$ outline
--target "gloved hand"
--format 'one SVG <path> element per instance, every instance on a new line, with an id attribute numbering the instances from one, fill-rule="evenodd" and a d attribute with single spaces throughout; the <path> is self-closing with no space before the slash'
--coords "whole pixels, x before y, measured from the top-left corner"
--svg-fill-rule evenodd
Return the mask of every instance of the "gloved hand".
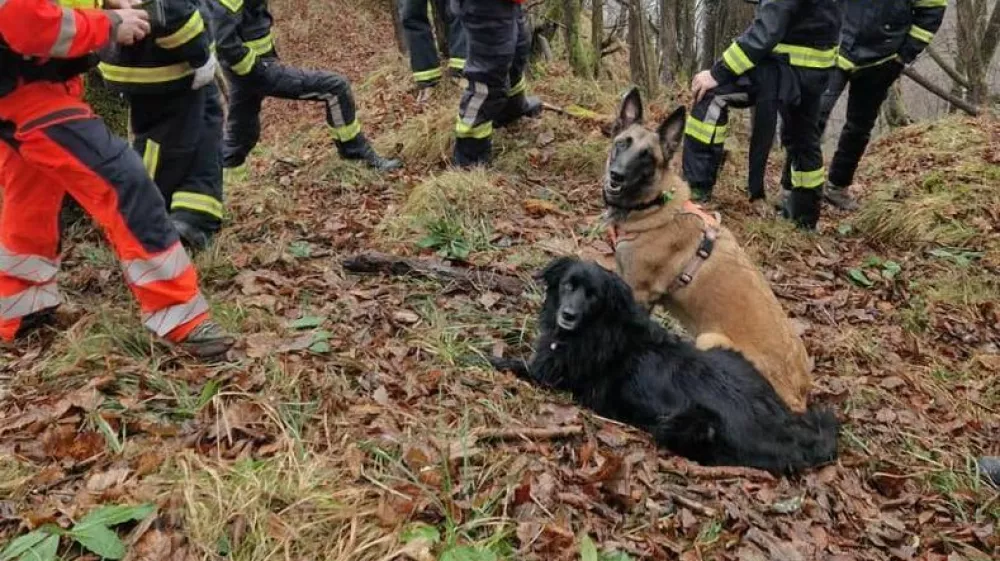
<path id="1" fill-rule="evenodd" d="M 218 65 L 217 58 L 213 52 L 205 64 L 195 70 L 192 85 L 192 90 L 197 90 L 213 82 L 215 78 Z"/>

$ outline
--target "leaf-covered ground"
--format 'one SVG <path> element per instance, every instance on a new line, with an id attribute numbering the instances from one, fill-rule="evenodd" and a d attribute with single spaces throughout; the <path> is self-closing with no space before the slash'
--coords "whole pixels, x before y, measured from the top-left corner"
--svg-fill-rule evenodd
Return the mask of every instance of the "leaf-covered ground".
<path id="1" fill-rule="evenodd" d="M 817 361 L 814 400 L 834 406 L 844 421 L 840 462 L 797 478 L 776 480 L 747 472 L 708 472 L 657 450 L 645 435 L 579 410 L 567 400 L 480 367 L 477 357 L 493 352 L 524 353 L 533 334 L 538 293 L 516 297 L 418 279 L 351 276 L 343 271 L 340 260 L 365 249 L 431 257 L 437 252 L 526 278 L 552 255 L 571 253 L 607 258 L 597 186 L 605 151 L 604 122 L 552 114 L 500 133 L 495 170 L 465 174 L 444 169 L 458 89 L 445 87 L 426 108 L 416 107 L 405 64 L 396 53 L 388 11 L 378 2 L 276 0 L 281 55 L 289 62 L 341 70 L 353 80 L 365 128 L 383 151 L 406 157 L 406 171 L 385 179 L 337 158 L 315 105 L 267 102 L 264 141 L 254 157 L 252 178 L 227 194 L 231 220 L 216 247 L 197 260 L 219 320 L 246 336 L 231 365 L 195 366 L 160 349 L 142 330 L 111 254 L 86 223 L 71 231 L 61 282 L 72 303 L 61 331 L 45 332 L 0 355 L 0 543 L 45 527 L 62 558 L 97 558 L 87 551 L 119 552 L 114 539 L 124 542 L 130 559 L 333 559 L 346 561 L 495 559 L 986 560 L 1000 554 L 1000 497 L 977 476 L 974 457 L 1000 449 L 1000 122 L 955 118 L 903 129 L 875 143 L 858 179 L 865 206 L 854 216 L 828 215 L 818 235 L 805 235 L 773 219 L 755 217 L 741 192 L 746 143 L 737 142 L 719 190 L 724 219 L 764 269 Z M 532 88 L 556 105 L 577 104 L 609 117 L 624 82 L 583 83 L 555 64 L 539 68 Z M 132 523 L 138 509 L 110 518 L 100 505 L 155 505 L 157 514 Z M 677 101 L 658 99 L 652 112 L 664 115 Z"/>

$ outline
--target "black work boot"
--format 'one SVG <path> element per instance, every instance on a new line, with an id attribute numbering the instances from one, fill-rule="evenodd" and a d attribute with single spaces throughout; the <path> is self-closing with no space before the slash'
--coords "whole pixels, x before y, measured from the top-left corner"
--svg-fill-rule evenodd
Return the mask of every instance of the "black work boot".
<path id="1" fill-rule="evenodd" d="M 494 128 L 502 128 L 509 125 L 523 117 L 535 119 L 539 117 L 543 110 L 543 104 L 538 97 L 519 94 L 508 99 L 507 104 L 504 109 L 494 122 Z"/>
<path id="2" fill-rule="evenodd" d="M 402 168 L 402 162 L 397 159 L 385 158 L 378 155 L 372 147 L 366 153 L 363 159 L 368 166 L 381 173 L 388 173 Z"/>
<path id="3" fill-rule="evenodd" d="M 784 207 L 784 213 L 785 217 L 792 220 L 801 228 L 808 230 L 815 230 L 820 216 L 821 204 L 821 194 L 819 188 L 812 189 L 802 188 L 793 188 L 786 200 Z"/>
<path id="4" fill-rule="evenodd" d="M 857 202 L 852 198 L 847 187 L 840 187 L 827 182 L 824 192 L 823 198 L 829 204 L 840 210 L 847 211 L 852 211 L 857 210 L 858 206 Z"/>
<path id="5" fill-rule="evenodd" d="M 713 189 L 712 186 L 707 185 L 691 184 L 690 187 L 692 202 L 703 204 L 711 201 Z"/>
<path id="6" fill-rule="evenodd" d="M 986 456 L 979 458 L 978 463 L 979 470 L 985 480 L 1000 488 L 1000 457 L 994 456 Z"/>
<path id="7" fill-rule="evenodd" d="M 219 325 L 213 321 L 206 319 L 181 341 L 174 345 L 187 354 L 199 360 L 208 360 L 217 359 L 225 355 L 236 342 L 236 338 Z"/>
<path id="8" fill-rule="evenodd" d="M 362 133 L 348 142 L 336 142 L 338 150 L 342 157 L 349 160 L 363 161 L 370 167 L 381 173 L 388 173 L 402 168 L 402 162 L 397 159 L 384 158 L 380 157 Z"/>
<path id="9" fill-rule="evenodd" d="M 201 251 L 207 248 L 210 244 L 213 236 L 202 229 L 176 217 L 172 216 L 170 220 L 180 236 L 182 244 L 193 253 Z"/>

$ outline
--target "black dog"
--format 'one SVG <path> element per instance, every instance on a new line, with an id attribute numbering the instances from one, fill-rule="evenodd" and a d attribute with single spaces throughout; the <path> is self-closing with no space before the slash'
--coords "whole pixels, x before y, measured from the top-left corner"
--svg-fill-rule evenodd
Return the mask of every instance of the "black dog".
<path id="1" fill-rule="evenodd" d="M 738 352 L 721 349 L 701 351 L 655 322 L 637 305 L 627 284 L 619 276 L 596 265 L 569 258 L 559 258 L 548 265 L 541 275 L 548 287 L 540 319 L 540 333 L 530 365 L 519 359 L 492 359 L 495 368 L 511 371 L 540 385 L 571 392 L 577 401 L 601 415 L 637 426 L 650 432 L 661 446 L 703 464 L 748 466 L 778 473 L 791 473 L 836 459 L 838 422 L 831 411 L 811 408 L 803 415 L 790 412 L 764 377 Z"/>

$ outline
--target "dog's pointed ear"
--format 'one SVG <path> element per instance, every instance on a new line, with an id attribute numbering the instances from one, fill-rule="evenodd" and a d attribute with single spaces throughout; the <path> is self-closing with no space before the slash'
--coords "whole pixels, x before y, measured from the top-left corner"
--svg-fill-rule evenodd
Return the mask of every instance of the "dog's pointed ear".
<path id="1" fill-rule="evenodd" d="M 684 106 L 680 106 L 671 113 L 661 124 L 658 129 L 658 133 L 662 151 L 664 156 L 664 161 L 670 161 L 680 146 L 682 141 L 686 122 L 686 110 Z"/>
<path id="2" fill-rule="evenodd" d="M 613 128 L 613 134 L 616 135 L 633 124 L 642 123 L 643 119 L 643 109 L 640 91 L 637 86 L 632 86 L 625 94 L 620 105 L 618 116 Z"/>
<path id="3" fill-rule="evenodd" d="M 540 273 L 536 275 L 536 278 L 541 280 L 549 287 L 553 287 L 558 285 L 563 276 L 570 267 L 577 262 L 577 259 L 570 257 L 559 257 L 550 262 Z"/>

